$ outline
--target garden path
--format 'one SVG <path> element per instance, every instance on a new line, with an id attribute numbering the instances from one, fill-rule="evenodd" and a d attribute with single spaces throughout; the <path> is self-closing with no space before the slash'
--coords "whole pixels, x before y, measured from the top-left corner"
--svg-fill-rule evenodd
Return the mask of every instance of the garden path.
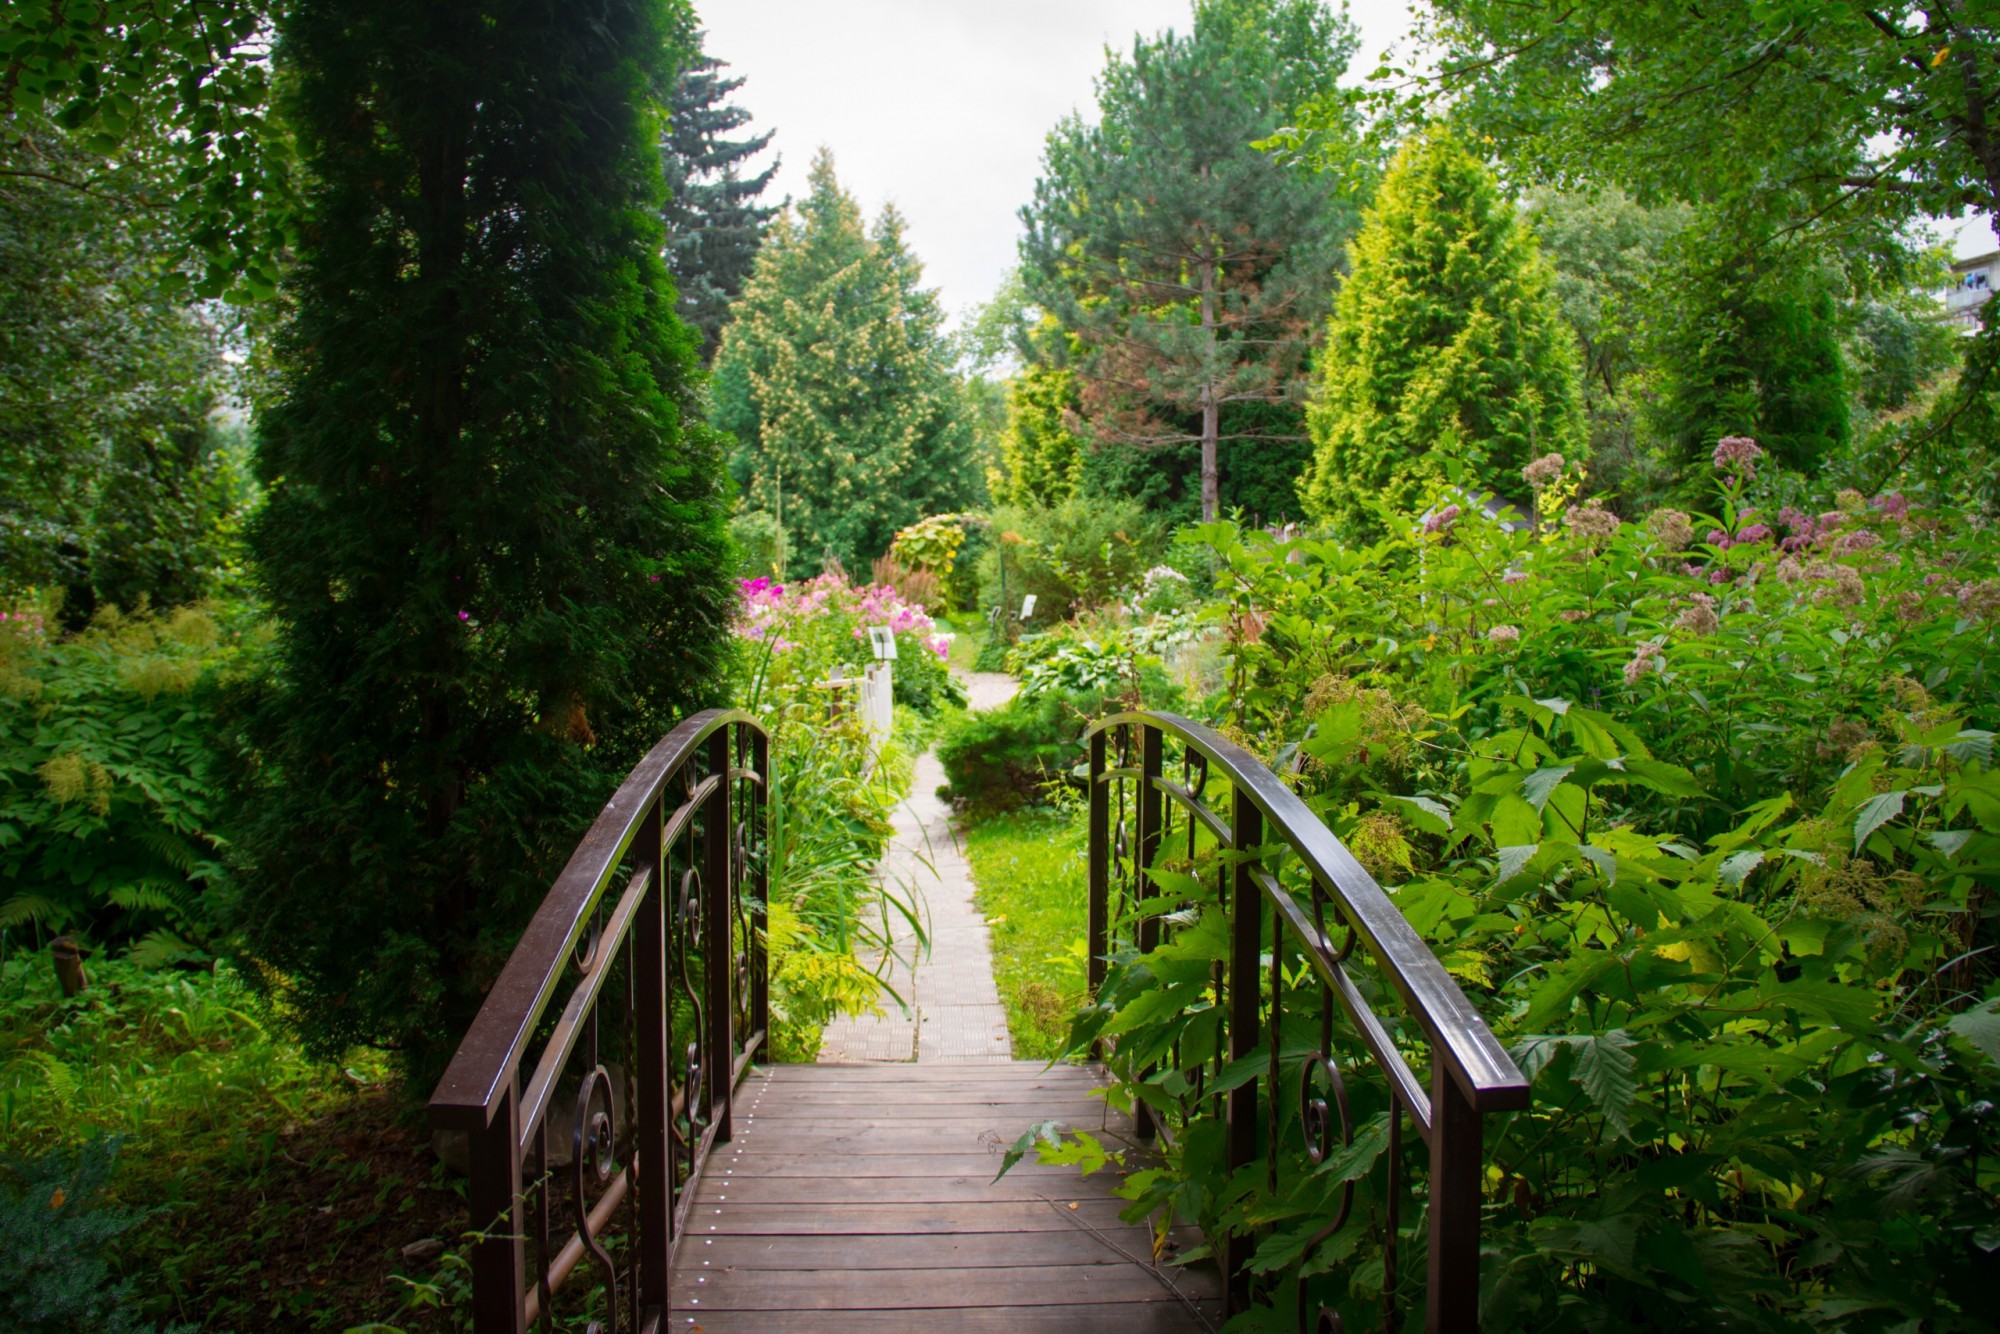
<path id="1" fill-rule="evenodd" d="M 907 1008 L 886 1002 L 878 1014 L 840 1017 L 826 1027 L 818 1059 L 820 1063 L 1010 1061 L 1011 1046 L 992 970 L 990 936 L 983 915 L 973 903 L 974 886 L 948 806 L 935 795 L 945 777 L 934 749 L 918 758 L 911 794 L 893 816 L 894 835 L 876 874 L 903 886 L 930 933 L 930 951 L 916 959 L 914 933 L 907 923 L 897 923 L 889 984 Z M 1013 695 L 1016 683 L 1005 674 L 987 672 L 963 677 L 974 710 L 996 708 Z"/>

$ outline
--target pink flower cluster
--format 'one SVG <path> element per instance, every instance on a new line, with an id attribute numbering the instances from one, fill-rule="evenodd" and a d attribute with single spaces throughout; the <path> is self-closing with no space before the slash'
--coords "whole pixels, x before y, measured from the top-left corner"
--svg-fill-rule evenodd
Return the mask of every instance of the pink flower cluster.
<path id="1" fill-rule="evenodd" d="M 1451 526 L 1461 515 L 1461 507 L 1454 503 L 1426 516 L 1423 522 L 1423 531 L 1427 534 L 1437 535 L 1447 532 Z"/>
<path id="2" fill-rule="evenodd" d="M 904 602 L 892 587 L 884 584 L 857 588 L 841 575 L 829 572 L 790 587 L 766 577 L 740 580 L 735 633 L 743 638 L 761 642 L 769 640 L 775 652 L 785 652 L 798 647 L 798 642 L 784 637 L 781 632 L 829 615 L 852 617 L 860 621 L 851 632 L 854 639 L 866 641 L 869 626 L 886 625 L 897 633 L 910 635 L 942 660 L 949 655 L 949 640 L 937 633 L 933 619 L 920 608 Z"/>
<path id="3" fill-rule="evenodd" d="M 1717 444 L 1712 457 L 1715 468 L 1748 480 L 1755 477 L 1754 461 L 1764 453 L 1752 437 L 1723 437 Z"/>

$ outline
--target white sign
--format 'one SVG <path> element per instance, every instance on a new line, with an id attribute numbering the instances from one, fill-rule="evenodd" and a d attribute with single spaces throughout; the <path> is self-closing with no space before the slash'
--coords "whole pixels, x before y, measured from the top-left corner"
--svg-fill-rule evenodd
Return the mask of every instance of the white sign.
<path id="1" fill-rule="evenodd" d="M 1037 599 L 1035 594 L 1029 594 L 1024 597 L 1019 619 L 1026 621 L 1032 617 Z"/>
<path id="2" fill-rule="evenodd" d="M 869 626 L 869 635 L 875 659 L 879 661 L 893 661 L 897 659 L 897 646 L 893 630 L 885 626 Z"/>

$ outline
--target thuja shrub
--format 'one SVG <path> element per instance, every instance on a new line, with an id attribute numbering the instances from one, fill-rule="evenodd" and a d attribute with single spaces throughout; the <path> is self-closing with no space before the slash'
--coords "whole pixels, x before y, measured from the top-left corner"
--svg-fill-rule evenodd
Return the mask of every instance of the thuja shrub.
<path id="1" fill-rule="evenodd" d="M 664 0 L 612 0 L 583 21 L 563 6 L 340 2 L 291 6 L 279 29 L 290 115 L 312 180 L 281 350 L 282 392 L 262 423 L 259 471 L 270 498 L 252 533 L 258 573 L 278 626 L 278 675 L 252 730 L 260 766 L 246 808 L 239 921 L 253 973 L 284 992 L 315 1052 L 367 1041 L 397 1048 L 418 1086 L 446 1057 L 576 839 L 629 766 L 684 713 L 718 699 L 730 560 L 714 443 L 689 409 L 693 344 L 661 260 L 658 98 L 672 75 L 685 10 Z"/>

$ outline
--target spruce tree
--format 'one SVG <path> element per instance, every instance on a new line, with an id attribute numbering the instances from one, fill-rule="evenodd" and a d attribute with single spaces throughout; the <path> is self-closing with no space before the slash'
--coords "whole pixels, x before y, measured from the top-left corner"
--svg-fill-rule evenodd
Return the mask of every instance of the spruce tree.
<path id="1" fill-rule="evenodd" d="M 1221 453 L 1280 455 L 1289 476 L 1304 463 L 1309 351 L 1320 334 L 1353 213 L 1332 178 L 1286 164 L 1252 145 L 1277 133 L 1304 102 L 1332 93 L 1355 45 L 1354 29 L 1315 0 L 1201 0 L 1191 34 L 1136 42 L 1129 59 L 1115 57 L 1099 82 L 1100 124 L 1071 119 L 1051 133 L 1033 204 L 1024 210 L 1023 273 L 1031 299 L 1058 318 L 1068 339 L 1045 343 L 1040 353 L 1075 370 L 1083 420 L 1096 448 L 1148 452 L 1139 469 L 1155 473 L 1185 446 L 1198 447 L 1200 514 L 1213 519 L 1223 502 Z"/>
<path id="2" fill-rule="evenodd" d="M 725 137 L 749 123 L 752 114 L 729 100 L 745 81 L 722 74 L 727 64 L 706 54 L 699 33 L 669 98 L 667 127 L 660 146 L 667 193 L 663 215 L 668 235 L 667 263 L 679 289 L 681 317 L 702 334 L 700 353 L 704 364 L 712 360 L 729 307 L 741 293 L 767 226 L 778 206 L 757 203 L 779 168 L 776 158 L 766 169 L 745 174 L 746 162 L 769 146 L 774 130 L 736 139 Z"/>
<path id="3" fill-rule="evenodd" d="M 278 627 L 275 685 L 253 736 L 263 779 L 249 806 L 240 926 L 255 971 L 285 990 L 312 1049 L 326 1055 L 365 1041 L 398 1049 L 417 1090 L 451 1050 L 534 907 L 621 775 L 686 711 L 715 702 L 728 608 L 717 450 L 688 412 L 695 354 L 662 262 L 657 111 L 682 14 L 663 0 L 606 0 L 587 23 L 559 3 L 485 7 L 462 0 L 304 0 L 286 11 L 280 48 L 311 188 L 281 350 L 282 393 L 263 421 L 259 470 L 270 497 L 252 535 L 259 574 Z"/>
<path id="4" fill-rule="evenodd" d="M 712 394 L 714 422 L 738 438 L 731 468 L 749 504 L 781 520 L 794 574 L 816 570 L 829 555 L 851 569 L 885 552 L 896 530 L 927 514 L 963 509 L 978 499 L 979 474 L 935 294 L 921 287 L 921 266 L 905 244 L 901 218 L 888 209 L 870 236 L 854 199 L 839 186 L 831 155 L 823 149 L 813 160 L 807 196 L 773 225 L 718 350 Z"/>
<path id="5" fill-rule="evenodd" d="M 1321 363 L 1319 395 L 1311 415 L 1316 460 L 1299 490 L 1311 514 L 1357 536 L 1380 532 L 1376 505 L 1412 515 L 1446 479 L 1518 495 L 1521 467 L 1549 451 L 1577 459 L 1584 441 L 1576 341 L 1561 317 L 1550 274 L 1533 236 L 1498 190 L 1492 174 L 1447 130 L 1433 127 L 1406 145 L 1393 163 L 1350 251 L 1350 275 L 1338 297 Z"/>

